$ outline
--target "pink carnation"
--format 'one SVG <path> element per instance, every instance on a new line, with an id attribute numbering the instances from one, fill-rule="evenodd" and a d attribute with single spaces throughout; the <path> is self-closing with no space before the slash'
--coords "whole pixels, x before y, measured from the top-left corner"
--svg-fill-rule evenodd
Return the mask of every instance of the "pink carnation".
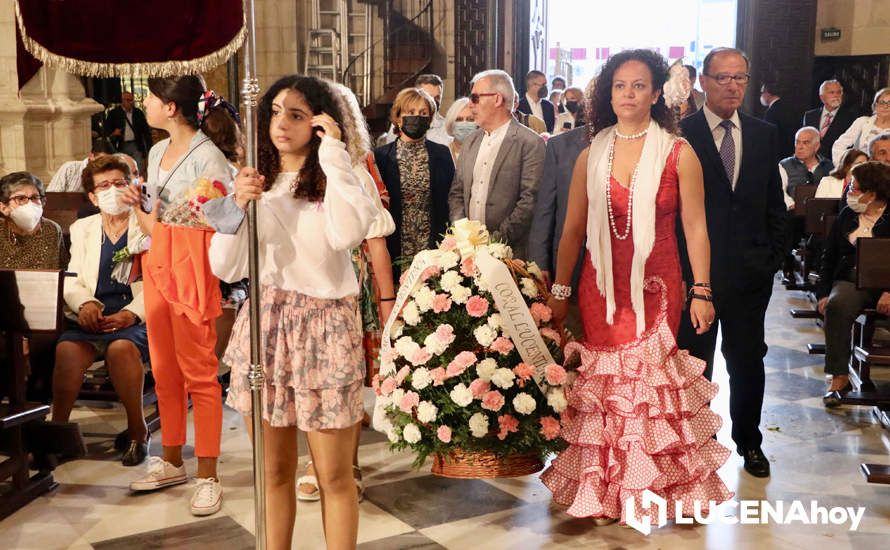
<path id="1" fill-rule="evenodd" d="M 473 397 L 477 399 L 481 399 L 484 394 L 489 391 L 490 387 L 490 383 L 485 381 L 481 379 L 476 379 L 470 384 L 469 389 L 473 395 Z"/>
<path id="2" fill-rule="evenodd" d="M 533 302 L 530 308 L 530 312 L 535 321 L 540 324 L 542 322 L 549 322 L 552 317 L 552 311 L 549 307 L 542 303 L 538 302 Z"/>
<path id="3" fill-rule="evenodd" d="M 441 425 L 437 430 L 437 436 L 440 441 L 444 443 L 451 443 L 452 431 L 450 427 L 446 425 Z"/>
<path id="4" fill-rule="evenodd" d="M 559 333 L 555 330 L 549 327 L 545 327 L 540 330 L 541 335 L 553 341 L 558 345 L 561 343 L 561 337 Z"/>
<path id="5" fill-rule="evenodd" d="M 445 237 L 442 241 L 439 246 L 440 250 L 449 251 L 455 249 L 457 246 L 457 241 L 454 237 Z"/>
<path id="6" fill-rule="evenodd" d="M 394 362 L 398 358 L 399 354 L 393 347 L 391 347 L 381 353 L 381 361 L 386 362 Z"/>
<path id="7" fill-rule="evenodd" d="M 440 293 L 434 296 L 432 304 L 432 308 L 435 313 L 441 313 L 446 312 L 451 309 L 452 301 L 448 294 Z"/>
<path id="8" fill-rule="evenodd" d="M 438 340 L 441 344 L 446 345 L 450 345 L 455 339 L 454 331 L 452 326 L 447 324 L 443 324 L 438 326 L 435 333 Z"/>
<path id="9" fill-rule="evenodd" d="M 406 365 L 401 368 L 396 375 L 397 384 L 401 385 L 410 372 L 411 368 Z"/>
<path id="10" fill-rule="evenodd" d="M 441 367 L 438 367 L 430 370 L 430 375 L 434 382 L 433 386 L 441 386 L 444 382 L 447 377 L 447 374 L 445 369 Z"/>
<path id="11" fill-rule="evenodd" d="M 463 351 L 456 356 L 447 367 L 447 376 L 450 377 L 457 376 L 463 373 L 466 369 L 477 361 L 477 357 L 473 352 L 467 351 Z"/>
<path id="12" fill-rule="evenodd" d="M 560 431 L 560 424 L 558 420 L 551 416 L 547 416 L 540 419 L 541 427 L 540 433 L 543 435 L 546 440 L 551 440 L 557 437 Z"/>
<path id="13" fill-rule="evenodd" d="M 380 393 L 385 396 L 389 395 L 395 390 L 399 383 L 394 377 L 388 377 L 382 381 L 380 385 Z"/>
<path id="14" fill-rule="evenodd" d="M 410 359 L 410 361 L 414 366 L 418 366 L 426 364 L 428 360 L 433 356 L 426 348 L 418 349 Z"/>
<path id="15" fill-rule="evenodd" d="M 514 374 L 523 382 L 531 378 L 534 374 L 534 368 L 530 365 L 521 361 L 513 370 Z"/>
<path id="16" fill-rule="evenodd" d="M 420 280 L 425 282 L 431 277 L 439 275 L 442 271 L 438 265 L 431 265 L 424 270 L 420 276 Z"/>
<path id="17" fill-rule="evenodd" d="M 414 408 L 419 404 L 419 394 L 412 391 L 408 391 L 402 398 L 399 404 L 400 411 L 410 414 Z"/>
<path id="18" fill-rule="evenodd" d="M 500 440 L 504 440 L 511 433 L 517 432 L 518 430 L 519 423 L 517 419 L 511 415 L 507 414 L 498 417 L 498 422 L 500 430 L 497 436 Z"/>
<path id="19" fill-rule="evenodd" d="M 490 349 L 491 349 L 505 355 L 511 352 L 514 348 L 514 346 L 510 339 L 503 336 L 499 337 L 491 344 Z"/>
<path id="20" fill-rule="evenodd" d="M 563 367 L 554 363 L 551 363 L 545 367 L 545 377 L 548 384 L 553 385 L 563 385 L 566 381 L 566 372 Z"/>
<path id="21" fill-rule="evenodd" d="M 482 398 L 482 408 L 495 412 L 499 411 L 503 406 L 505 402 L 504 396 L 500 392 L 496 391 L 489 391 L 484 394 Z"/>
<path id="22" fill-rule="evenodd" d="M 461 264 L 460 269 L 461 274 L 467 277 L 471 277 L 475 276 L 476 268 L 473 256 L 469 256 L 463 260 Z"/>
<path id="23" fill-rule="evenodd" d="M 488 301 L 480 296 L 471 296 L 466 304 L 466 309 L 469 315 L 473 317 L 482 317 L 487 313 L 489 306 Z"/>

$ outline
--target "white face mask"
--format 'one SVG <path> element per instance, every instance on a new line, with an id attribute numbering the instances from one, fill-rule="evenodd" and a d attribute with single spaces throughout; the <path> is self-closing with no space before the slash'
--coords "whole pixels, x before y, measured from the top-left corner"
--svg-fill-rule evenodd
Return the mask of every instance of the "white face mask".
<path id="1" fill-rule="evenodd" d="M 114 216 L 124 213 L 130 209 L 128 205 L 122 203 L 117 199 L 124 193 L 124 189 L 118 189 L 114 187 L 111 187 L 98 193 L 97 192 L 98 206 L 103 213 Z"/>
<path id="2" fill-rule="evenodd" d="M 848 194 L 847 197 L 847 204 L 850 209 L 857 213 L 862 213 L 866 211 L 870 203 L 871 202 L 865 203 L 861 202 L 860 199 L 862 195 L 852 196 Z"/>
<path id="3" fill-rule="evenodd" d="M 19 228 L 28 233 L 34 230 L 39 223 L 43 213 L 43 209 L 42 205 L 29 202 L 26 204 L 15 208 L 10 212 L 9 217 Z"/>

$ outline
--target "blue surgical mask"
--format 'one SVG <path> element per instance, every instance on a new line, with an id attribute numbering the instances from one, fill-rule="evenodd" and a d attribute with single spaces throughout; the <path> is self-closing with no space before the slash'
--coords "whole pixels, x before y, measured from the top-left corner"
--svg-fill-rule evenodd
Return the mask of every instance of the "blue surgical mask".
<path id="1" fill-rule="evenodd" d="M 453 124 L 452 133 L 455 140 L 462 142 L 472 133 L 480 127 L 475 122 L 471 121 L 458 121 Z"/>

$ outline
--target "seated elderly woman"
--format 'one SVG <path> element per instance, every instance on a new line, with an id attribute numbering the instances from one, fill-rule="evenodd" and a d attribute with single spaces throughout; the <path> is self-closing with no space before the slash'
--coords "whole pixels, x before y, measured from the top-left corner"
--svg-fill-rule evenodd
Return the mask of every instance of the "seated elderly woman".
<path id="1" fill-rule="evenodd" d="M 890 292 L 876 292 L 857 289 L 855 267 L 857 238 L 890 237 L 890 213 L 886 209 L 890 194 L 890 166 L 881 162 L 871 161 L 856 166 L 852 171 L 853 179 L 847 197 L 847 205 L 838 216 L 824 247 L 819 285 L 816 290 L 819 312 L 824 315 L 824 326 L 826 343 L 825 372 L 832 377 L 831 384 L 823 399 L 825 407 L 835 407 L 839 405 L 842 392 L 849 390 L 848 364 L 851 354 L 851 329 L 856 318 L 864 308 L 875 307 L 882 313 L 890 315 Z"/>
<path id="2" fill-rule="evenodd" d="M 146 238 L 140 231 L 135 215 L 118 199 L 131 181 L 130 167 L 118 157 L 105 156 L 90 161 L 82 173 L 83 187 L 92 203 L 100 209 L 100 213 L 76 221 L 71 227 L 71 246 L 72 258 L 67 270 L 77 274 L 65 280 L 64 297 L 68 309 L 68 327 L 59 339 L 53 376 L 53 421 L 67 422 L 87 370 L 102 353 L 113 385 L 126 411 L 128 424 L 129 445 L 122 457 L 123 466 L 136 466 L 146 458 L 149 436 L 142 412 L 143 364 L 149 358 L 141 283 L 128 283 L 132 261 L 128 256 L 142 251 Z"/>
<path id="3" fill-rule="evenodd" d="M 14 172 L 0 178 L 0 211 L 2 222 L 0 226 L 0 269 L 63 269 L 68 260 L 61 229 L 57 223 L 42 217 L 46 200 L 43 184 L 38 178 L 27 172 Z"/>

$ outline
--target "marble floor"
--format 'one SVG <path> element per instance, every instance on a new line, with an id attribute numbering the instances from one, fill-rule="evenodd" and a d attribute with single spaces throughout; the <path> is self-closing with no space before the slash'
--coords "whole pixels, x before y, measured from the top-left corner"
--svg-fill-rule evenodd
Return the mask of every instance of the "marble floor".
<path id="1" fill-rule="evenodd" d="M 806 354 L 805 344 L 820 341 L 821 331 L 812 321 L 791 319 L 787 309 L 806 305 L 802 294 L 776 288 L 768 318 L 767 394 L 763 414 L 764 449 L 772 465 L 771 479 L 753 478 L 742 470 L 742 459 L 734 454 L 719 472 L 738 500 L 802 501 L 807 505 L 865 507 L 864 516 L 855 532 L 846 525 L 732 525 L 721 523 L 692 526 L 668 524 L 647 536 L 616 524 L 597 528 L 590 521 L 572 519 L 550 502 L 550 494 L 537 477 L 488 480 L 450 480 L 431 476 L 428 468 L 413 471 L 409 454 L 391 454 L 383 437 L 366 429 L 359 454 L 367 486 L 366 497 L 360 508 L 359 548 L 366 550 L 435 549 L 653 548 L 672 549 L 800 549 L 887 548 L 890 535 L 890 486 L 868 485 L 859 472 L 859 462 L 890 463 L 890 434 L 875 423 L 868 408 L 845 407 L 829 412 L 822 407 L 820 397 L 824 384 L 820 357 Z M 141 548 L 236 549 L 252 547 L 254 527 L 250 446 L 240 417 L 230 409 L 225 411 L 220 472 L 225 491 L 224 508 L 212 518 L 193 518 L 188 512 L 189 487 L 183 485 L 153 494 L 132 495 L 126 485 L 138 471 L 121 466 L 112 448 L 114 434 L 124 427 L 122 410 L 86 404 L 75 411 L 89 444 L 89 457 L 61 465 L 54 473 L 60 486 L 0 523 L 0 547 L 12 549 L 134 549 Z M 299 503 L 294 548 L 324 549 L 319 503 Z M 714 377 L 722 389 L 712 407 L 728 420 L 725 365 L 717 364 Z M 727 421 L 717 438 L 731 447 Z M 195 465 L 189 446 L 187 465 L 193 473 Z M 161 440 L 157 433 L 151 451 L 158 452 Z M 740 515 L 737 509 L 727 508 L 723 515 Z"/>

